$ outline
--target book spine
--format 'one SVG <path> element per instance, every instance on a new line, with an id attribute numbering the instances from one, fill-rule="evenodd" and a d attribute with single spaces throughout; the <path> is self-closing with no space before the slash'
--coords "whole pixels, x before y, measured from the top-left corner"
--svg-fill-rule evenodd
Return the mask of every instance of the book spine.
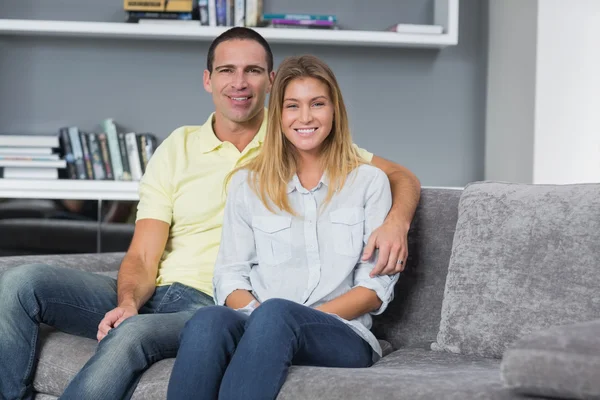
<path id="1" fill-rule="evenodd" d="M 67 127 L 59 128 L 60 141 L 64 159 L 67 163 L 67 167 L 65 177 L 68 179 L 77 179 L 77 171 L 70 138 Z"/>
<path id="2" fill-rule="evenodd" d="M 134 132 L 130 132 L 125 135 L 125 139 L 127 148 L 127 153 L 133 180 L 138 181 L 141 179 L 143 174 L 139 154 L 136 135 Z"/>
<path id="3" fill-rule="evenodd" d="M 108 141 L 108 146 L 110 155 L 112 175 L 113 175 L 115 180 L 122 180 L 123 170 L 123 165 L 121 160 L 119 146 L 119 141 L 116 126 L 113 120 L 109 119 L 103 121 L 103 128 L 106 133 L 106 137 Z"/>
<path id="4" fill-rule="evenodd" d="M 199 16 L 200 24 L 203 26 L 208 26 L 209 24 L 209 11 L 208 7 L 209 0 L 199 0 L 198 4 L 199 8 Z"/>
<path id="5" fill-rule="evenodd" d="M 86 173 L 86 179 L 94 179 L 94 175 L 89 144 L 88 136 L 86 132 L 79 131 L 79 135 L 83 152 L 83 159 L 85 167 Z"/>
<path id="6" fill-rule="evenodd" d="M 216 0 L 216 8 L 217 26 L 227 26 L 227 0 Z"/>
<path id="7" fill-rule="evenodd" d="M 77 127 L 69 127 L 68 130 L 72 145 L 75 165 L 78 179 L 87 179 L 87 172 L 83 152 L 83 147 L 81 142 L 81 138 Z"/>
<path id="8" fill-rule="evenodd" d="M 106 179 L 106 172 L 104 169 L 104 162 L 102 158 L 98 137 L 96 133 L 88 133 L 88 143 L 90 150 L 90 155 L 92 166 L 94 173 L 94 179 L 98 180 L 102 180 Z"/>
<path id="9" fill-rule="evenodd" d="M 247 0 L 233 0 L 235 1 L 234 20 L 234 26 L 245 26 L 246 1 Z"/>
<path id="10" fill-rule="evenodd" d="M 208 12 L 209 18 L 209 26 L 213 27 L 217 26 L 217 19 L 216 4 L 217 0 L 208 0 L 208 8 L 209 14 Z"/>
<path id="11" fill-rule="evenodd" d="M 263 5 L 262 0 L 246 0 L 246 11 L 245 15 L 246 21 L 246 26 L 251 27 L 257 27 L 261 23 L 262 19 L 262 15 Z"/>
<path id="12" fill-rule="evenodd" d="M 109 149 L 108 138 L 106 133 L 98 133 L 98 139 L 100 146 L 104 170 L 106 173 L 106 180 L 113 180 L 115 179 L 112 166 L 112 158 Z"/>
<path id="13" fill-rule="evenodd" d="M 123 174 L 122 179 L 127 181 L 131 181 L 132 177 L 128 159 L 127 148 L 125 140 L 125 133 L 118 133 L 120 155 L 123 167 Z"/>

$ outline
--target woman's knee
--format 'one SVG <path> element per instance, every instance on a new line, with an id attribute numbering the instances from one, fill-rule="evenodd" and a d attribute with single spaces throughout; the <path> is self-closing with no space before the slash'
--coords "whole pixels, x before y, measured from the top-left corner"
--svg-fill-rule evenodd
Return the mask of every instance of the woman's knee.
<path id="1" fill-rule="evenodd" d="M 193 338 L 204 337 L 221 336 L 224 332 L 235 328 L 241 323 L 242 319 L 241 315 L 236 311 L 224 306 L 209 306 L 200 309 L 188 320 L 182 333 L 182 337 L 189 336 Z"/>
<path id="2" fill-rule="evenodd" d="M 275 298 L 267 300 L 260 305 L 251 315 L 250 320 L 261 323 L 285 322 L 289 322 L 293 321 L 295 315 L 294 311 L 304 306 L 289 300 Z"/>

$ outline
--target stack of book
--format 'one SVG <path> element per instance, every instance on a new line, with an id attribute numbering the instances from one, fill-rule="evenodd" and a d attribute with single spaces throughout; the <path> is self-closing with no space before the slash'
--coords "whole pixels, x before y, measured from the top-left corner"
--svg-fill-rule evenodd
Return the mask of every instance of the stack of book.
<path id="1" fill-rule="evenodd" d="M 58 179 L 59 175 L 59 170 L 66 168 L 66 163 L 55 151 L 60 146 L 57 134 L 45 135 L 19 134 L 0 134 L 0 178 L 11 179 Z"/>
<path id="2" fill-rule="evenodd" d="M 127 22 L 135 23 L 168 24 L 181 25 L 190 24 L 204 26 L 241 26 L 254 27 L 261 26 L 262 20 L 263 0 L 158 0 L 151 2 L 141 2 L 137 0 L 124 0 L 124 8 L 127 14 Z"/>
<path id="3" fill-rule="evenodd" d="M 112 119 L 106 119 L 102 122 L 100 132 L 86 132 L 75 126 L 64 127 L 59 130 L 60 148 L 66 162 L 66 170 L 61 178 L 72 179 L 114 180 L 135 181 L 140 180 L 150 159 L 158 145 L 156 136 L 150 133 L 118 132 L 117 127 Z"/>
<path id="4" fill-rule="evenodd" d="M 199 25 L 198 17 L 194 15 L 195 5 L 195 0 L 160 0 L 148 2 L 135 0 L 124 0 L 124 9 L 127 14 L 126 22 L 135 23 L 161 23 L 192 24 Z"/>
<path id="5" fill-rule="evenodd" d="M 261 17 L 267 27 L 280 28 L 292 28 L 296 29 L 300 28 L 309 29 L 338 29 L 337 22 L 337 17 L 334 15 L 299 14 L 298 14 L 265 14 Z"/>

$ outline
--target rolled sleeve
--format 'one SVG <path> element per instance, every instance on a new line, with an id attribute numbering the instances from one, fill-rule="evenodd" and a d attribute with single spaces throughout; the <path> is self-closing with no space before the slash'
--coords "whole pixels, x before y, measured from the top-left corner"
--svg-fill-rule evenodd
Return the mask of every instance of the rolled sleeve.
<path id="1" fill-rule="evenodd" d="M 392 202 L 390 183 L 384 172 L 375 168 L 376 173 L 369 186 L 365 206 L 365 222 L 364 241 L 367 242 L 372 232 L 380 226 L 384 221 L 391 208 Z M 369 275 L 376 263 L 379 253 L 376 250 L 370 260 L 360 261 L 354 273 L 354 285 L 368 288 L 374 291 L 382 302 L 381 306 L 370 314 L 376 315 L 381 314 L 392 300 L 394 295 L 394 286 L 399 277 L 399 274 L 390 276 L 384 275 L 371 278 Z"/>
<path id="2" fill-rule="evenodd" d="M 373 290 L 381 301 L 382 305 L 376 310 L 371 312 L 372 315 L 378 315 L 384 312 L 388 305 L 393 300 L 394 294 L 394 287 L 399 277 L 399 274 L 389 276 L 385 275 L 372 278 L 368 275 L 374 266 L 371 264 L 366 263 L 356 270 L 354 282 L 355 287 L 364 287 Z"/>
<path id="3" fill-rule="evenodd" d="M 171 224 L 172 220 L 173 210 L 172 194 L 173 190 L 172 180 L 173 172 L 172 172 L 169 147 L 170 142 L 167 138 L 157 149 L 149 161 L 143 176 L 139 184 L 139 202 L 137 208 L 136 221 L 143 219 L 156 219 Z"/>
<path id="4" fill-rule="evenodd" d="M 243 170 L 234 175 L 230 184 L 230 190 L 226 202 L 224 214 L 222 237 L 213 277 L 214 298 L 217 305 L 224 305 L 227 298 L 232 292 L 239 289 L 251 291 L 250 273 L 252 265 L 256 264 L 256 251 L 253 231 L 250 223 L 251 219 L 245 199 L 245 189 L 247 173 Z"/>

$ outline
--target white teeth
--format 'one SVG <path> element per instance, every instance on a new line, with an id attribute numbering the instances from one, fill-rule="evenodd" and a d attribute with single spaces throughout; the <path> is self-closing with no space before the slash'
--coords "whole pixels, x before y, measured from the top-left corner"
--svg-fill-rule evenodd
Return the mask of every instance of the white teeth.
<path id="1" fill-rule="evenodd" d="M 311 133 L 315 131 L 315 128 L 311 128 L 313 129 L 297 129 L 297 132 L 306 134 Z"/>
<path id="2" fill-rule="evenodd" d="M 248 97 L 232 97 L 233 100 L 240 101 L 244 101 L 248 99 Z"/>

